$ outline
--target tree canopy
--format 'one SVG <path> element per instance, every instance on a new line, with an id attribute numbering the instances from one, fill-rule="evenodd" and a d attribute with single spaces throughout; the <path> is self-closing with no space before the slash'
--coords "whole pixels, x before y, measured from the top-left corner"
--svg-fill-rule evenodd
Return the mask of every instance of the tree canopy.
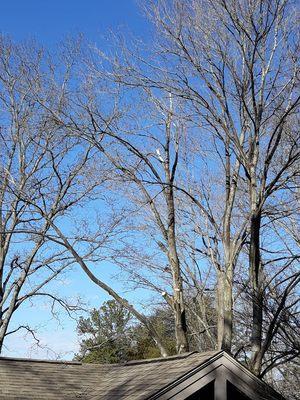
<path id="1" fill-rule="evenodd" d="M 86 318 L 80 317 L 77 328 L 78 333 L 81 338 L 80 347 L 80 351 L 75 358 L 84 362 L 107 363 L 115 363 L 133 360 L 159 357 L 160 353 L 144 325 L 135 321 L 126 308 L 119 304 L 115 300 L 111 300 L 104 303 L 98 310 L 94 309 L 90 312 L 90 316 Z M 173 330 L 172 316 L 169 310 L 161 309 L 157 309 L 153 315 L 149 315 L 148 318 L 152 322 L 166 342 L 169 354 L 176 354 Z"/>

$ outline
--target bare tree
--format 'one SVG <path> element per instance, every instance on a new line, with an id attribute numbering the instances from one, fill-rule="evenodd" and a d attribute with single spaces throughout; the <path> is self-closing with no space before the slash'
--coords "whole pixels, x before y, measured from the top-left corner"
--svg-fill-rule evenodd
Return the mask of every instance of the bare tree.
<path id="1" fill-rule="evenodd" d="M 251 320 L 251 368 L 256 374 L 260 372 L 264 355 L 271 344 L 268 339 L 263 346 L 265 287 L 266 276 L 269 272 L 262 260 L 262 233 L 265 225 L 272 226 L 274 220 L 286 215 L 284 209 L 278 206 L 290 182 L 294 182 L 299 173 L 299 131 L 291 128 L 294 117 L 299 111 L 299 98 L 297 91 L 299 85 L 298 46 L 296 24 L 292 21 L 293 5 L 286 1 L 202 1 L 196 0 L 187 4 L 179 1 L 161 1 L 153 5 L 149 12 L 158 30 L 157 47 L 151 62 L 136 50 L 122 49 L 120 56 L 111 60 L 112 71 L 110 77 L 116 82 L 129 88 L 161 90 L 185 101 L 190 112 L 202 132 L 202 143 L 204 133 L 208 134 L 217 157 L 221 157 L 224 194 L 224 204 L 221 214 L 211 207 L 212 202 L 205 191 L 192 192 L 172 183 L 174 189 L 180 191 L 196 204 L 208 223 L 211 234 L 201 232 L 207 252 L 218 273 L 218 345 L 228 351 L 232 349 L 233 325 L 233 285 L 235 278 L 234 272 L 242 250 L 248 254 L 249 264 L 249 282 L 251 286 L 251 299 L 253 310 Z M 279 212 L 274 216 L 275 206 Z M 161 179 L 165 185 L 169 183 Z"/>
<path id="2" fill-rule="evenodd" d="M 150 123 L 154 129 L 148 131 L 138 127 L 135 132 L 125 127 L 119 129 L 120 119 L 120 108 L 112 108 L 111 116 L 104 116 L 101 102 L 92 87 L 98 88 L 96 84 L 89 84 L 88 101 L 80 100 L 80 108 L 86 122 L 84 126 L 81 121 L 75 121 L 65 114 L 60 117 L 64 124 L 71 126 L 74 132 L 96 148 L 100 153 L 105 155 L 108 161 L 117 174 L 122 176 L 123 183 L 133 186 L 142 200 L 143 207 L 148 207 L 152 214 L 154 222 L 159 232 L 160 240 L 156 239 L 156 244 L 167 258 L 172 281 L 171 286 L 172 294 L 165 290 L 158 289 L 159 285 L 151 285 L 161 292 L 173 311 L 175 322 L 175 332 L 178 353 L 188 351 L 188 343 L 185 310 L 185 305 L 183 297 L 183 284 L 177 247 L 176 230 L 176 215 L 174 189 L 173 185 L 177 169 L 180 134 L 180 126 L 174 121 L 176 117 L 172 107 L 172 98 L 167 106 L 148 91 L 147 100 L 151 108 L 155 108 L 160 117 L 158 122 L 154 121 Z M 147 146 L 140 145 L 141 140 L 147 141 L 152 147 L 147 150 Z M 141 322 L 145 323 L 145 318 L 137 317 Z M 89 76 L 88 80 L 95 82 L 93 78 Z M 152 131 L 158 129 L 157 135 Z M 162 209 L 158 204 L 163 202 Z M 100 78 L 96 75 L 96 80 Z M 116 301 L 121 301 L 115 297 Z"/>
<path id="3" fill-rule="evenodd" d="M 64 248 L 56 246 L 49 238 L 52 222 L 62 217 L 76 205 L 80 204 L 91 192 L 96 184 L 86 185 L 84 175 L 92 160 L 91 147 L 79 145 L 78 140 L 67 138 L 62 130 L 53 124 L 46 111 L 32 95 L 37 92 L 42 96 L 51 98 L 52 87 L 44 80 L 45 73 L 42 66 L 46 59 L 41 50 L 32 44 L 18 46 L 1 36 L 0 43 L 1 52 L 0 59 L 0 93 L 1 115 L 0 129 L 1 157 L 0 172 L 1 176 L 0 197 L 0 352 L 7 336 L 21 329 L 25 329 L 36 337 L 33 329 L 28 325 L 9 328 L 15 312 L 25 302 L 29 300 L 33 301 L 42 296 L 47 297 L 52 304 L 62 306 L 69 312 L 76 310 L 76 304 L 70 304 L 61 293 L 50 292 L 47 285 L 62 274 L 66 269 L 73 265 L 74 261 Z M 41 207 L 44 211 L 43 217 L 36 209 Z"/>
<path id="4" fill-rule="evenodd" d="M 61 65 L 58 69 L 50 59 L 48 69 L 42 72 L 38 70 L 39 65 L 35 59 L 31 63 L 24 54 L 20 54 L 20 59 L 25 69 L 34 66 L 34 75 L 19 73 L 23 86 L 17 89 L 18 96 L 24 96 L 24 100 L 36 107 L 34 117 L 41 116 L 40 130 L 26 131 L 28 125 L 24 125 L 24 135 L 29 135 L 28 160 L 38 172 L 33 178 L 33 190 L 19 190 L 16 194 L 18 203 L 25 205 L 28 218 L 29 227 L 25 227 L 12 233 L 22 234 L 25 240 L 31 234 L 47 249 L 56 251 L 63 257 L 52 262 L 67 260 L 62 270 L 70 265 L 79 265 L 89 278 L 98 286 L 134 315 L 148 330 L 163 356 L 168 354 L 161 337 L 147 317 L 92 271 L 90 265 L 99 266 L 105 261 L 114 261 L 110 251 L 121 244 L 120 239 L 124 233 L 124 223 L 126 216 L 120 207 L 116 214 L 113 203 L 104 212 L 97 209 L 97 203 L 102 201 L 101 209 L 109 196 L 109 186 L 104 185 L 112 175 L 111 165 L 106 162 L 107 156 L 100 153 L 95 145 L 95 140 L 91 141 L 95 122 L 86 111 L 91 101 L 89 79 L 83 81 L 83 85 L 77 84 L 80 72 L 76 68 L 83 59 L 78 57 L 78 41 L 64 44 L 60 57 Z M 96 210 L 90 216 L 81 218 L 78 214 L 79 207 L 84 207 L 92 204 Z M 108 131 L 110 125 L 119 120 L 118 109 L 115 116 L 114 109 L 112 115 L 101 121 Z M 32 227 L 33 221 L 44 222 L 45 231 L 41 230 L 37 224 Z M 40 162 L 42 166 L 37 165 L 36 159 L 39 155 L 37 150 L 41 150 Z M 28 169 L 24 174 L 28 182 L 31 176 Z M 99 146 L 104 132 L 100 131 L 100 135 Z M 101 113 L 105 114 L 105 110 L 100 107 Z M 28 85 L 28 98 L 25 86 Z M 16 47 L 11 54 L 16 54 Z M 45 265 L 40 263 L 39 269 Z M 38 147 L 31 147 L 36 143 Z M 69 225 L 71 221 L 72 230 Z"/>
<path id="5" fill-rule="evenodd" d="M 297 297 L 299 250 L 298 244 L 300 135 L 297 124 L 299 116 L 299 50 L 295 23 L 288 21 L 294 12 L 290 1 L 198 0 L 187 2 L 172 0 L 153 3 L 148 11 L 157 31 L 157 39 L 150 52 L 122 45 L 111 58 L 94 49 L 88 54 L 66 50 L 64 78 L 56 78 L 61 73 L 52 67 L 44 88 L 41 80 L 32 77 L 23 63 L 21 88 L 11 79 L 6 93 L 17 91 L 18 95 L 2 100 L 5 106 L 20 100 L 23 106 L 12 113 L 12 124 L 29 127 L 27 121 L 32 121 L 30 132 L 40 132 L 19 147 L 37 158 L 40 150 L 45 175 L 33 169 L 32 176 L 38 175 L 41 188 L 51 186 L 51 191 L 45 192 L 34 184 L 12 191 L 8 154 L 3 158 L 8 164 L 3 170 L 4 183 L 24 206 L 24 211 L 37 215 L 34 229 L 21 231 L 22 236 L 34 232 L 40 243 L 59 248 L 66 264 L 74 262 L 79 265 L 92 281 L 118 301 L 146 326 L 163 355 L 167 355 L 162 339 L 144 315 L 111 287 L 91 268 L 89 262 L 95 266 L 108 259 L 120 268 L 133 283 L 160 294 L 173 311 L 177 352 L 188 351 L 190 335 L 204 334 L 211 347 L 223 348 L 248 363 L 254 373 L 263 376 L 299 355 L 299 344 L 293 332 L 297 325 L 298 302 Z M 85 225 L 94 226 L 95 232 L 71 234 L 62 219 L 69 209 L 89 197 L 92 192 L 95 199 L 110 195 L 116 213 L 104 235 L 100 229 L 102 216 L 99 209 L 99 221 L 88 220 Z M 187 327 L 186 308 L 198 322 Z M 29 169 L 20 158 L 21 174 L 26 175 Z M 75 161 L 68 174 L 64 168 L 68 159 Z M 208 315 L 214 301 L 218 320 L 214 323 L 215 314 Z M 8 73 L 7 83 L 14 74 Z"/>

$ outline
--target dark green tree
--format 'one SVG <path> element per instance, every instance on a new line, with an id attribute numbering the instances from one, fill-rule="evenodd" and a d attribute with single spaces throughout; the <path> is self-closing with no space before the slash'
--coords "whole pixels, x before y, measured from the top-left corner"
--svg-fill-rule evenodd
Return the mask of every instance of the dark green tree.
<path id="1" fill-rule="evenodd" d="M 135 320 L 126 309 L 114 300 L 106 301 L 99 309 L 93 309 L 87 318 L 80 317 L 77 328 L 78 333 L 82 339 L 80 345 L 80 350 L 75 359 L 85 362 L 106 363 L 114 363 L 123 362 L 135 359 L 144 359 L 148 358 L 159 357 L 160 353 L 158 349 L 146 328 Z M 176 354 L 176 347 L 173 335 L 173 323 L 171 310 L 167 310 L 158 308 L 153 314 L 148 317 L 153 325 L 164 339 L 164 343 L 170 354 Z"/>
<path id="2" fill-rule="evenodd" d="M 131 315 L 126 309 L 113 300 L 111 300 L 104 303 L 99 310 L 94 309 L 90 312 L 90 316 L 86 318 L 81 317 L 78 323 L 77 330 L 82 339 L 80 346 L 80 352 L 75 358 L 80 359 L 86 362 L 91 362 L 112 363 L 125 361 L 129 356 L 132 347 L 131 342 Z"/>

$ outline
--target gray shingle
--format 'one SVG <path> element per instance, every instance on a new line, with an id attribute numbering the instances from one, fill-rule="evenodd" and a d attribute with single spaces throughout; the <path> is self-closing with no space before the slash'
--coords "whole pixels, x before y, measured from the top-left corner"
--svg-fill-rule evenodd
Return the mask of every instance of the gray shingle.
<path id="1" fill-rule="evenodd" d="M 159 359 L 131 362 L 122 365 L 84 364 L 68 362 L 54 362 L 34 360 L 0 358 L 0 400 L 69 400 L 74 399 L 87 400 L 124 399 L 139 400 L 146 399 L 151 395 L 217 354 L 217 352 L 209 352 L 207 353 L 190 353 L 180 356 L 170 357 L 166 359 Z"/>

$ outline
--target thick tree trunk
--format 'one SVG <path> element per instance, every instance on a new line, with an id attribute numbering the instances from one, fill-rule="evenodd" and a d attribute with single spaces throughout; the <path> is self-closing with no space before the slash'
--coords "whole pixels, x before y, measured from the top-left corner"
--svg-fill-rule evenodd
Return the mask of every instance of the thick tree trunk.
<path id="1" fill-rule="evenodd" d="M 0 335 L 0 355 L 2 352 L 4 341 L 4 337 L 1 337 Z M 0 327 L 1 329 L 1 325 Z"/>
<path id="2" fill-rule="evenodd" d="M 166 194 L 168 209 L 168 249 L 169 247 L 168 256 L 172 273 L 173 283 L 173 308 L 175 323 L 175 328 L 176 346 L 178 354 L 186 352 L 189 350 L 187 331 L 186 317 L 183 291 L 183 287 L 179 260 L 176 246 L 175 227 L 175 213 L 173 193 L 173 189 L 171 186 L 166 189 Z"/>
<path id="3" fill-rule="evenodd" d="M 232 341 L 233 329 L 233 303 L 232 299 L 233 279 L 233 267 L 231 262 L 226 265 L 226 270 L 224 276 L 224 282 L 223 286 L 224 290 L 223 297 L 224 297 L 223 304 L 224 302 L 223 322 L 224 326 L 223 331 L 222 345 L 221 348 L 231 354 Z"/>
<path id="4" fill-rule="evenodd" d="M 188 352 L 189 348 L 187 337 L 187 331 L 186 320 L 185 309 L 182 305 L 182 300 L 178 299 L 176 301 L 174 297 L 175 324 L 176 349 L 178 354 Z"/>
<path id="5" fill-rule="evenodd" d="M 5 315 L 4 319 L 0 312 L 0 355 L 2 350 L 4 342 L 5 336 L 7 335 L 8 327 L 14 312 L 17 308 L 17 302 L 18 296 L 23 285 L 28 272 L 24 271 L 23 275 L 16 284 L 12 294 L 9 306 L 5 314 Z"/>
<path id="6" fill-rule="evenodd" d="M 218 271 L 217 278 L 217 292 L 216 290 L 217 304 L 217 349 L 220 350 L 222 349 L 223 338 L 224 334 L 224 272 L 222 271 Z"/>
<path id="7" fill-rule="evenodd" d="M 232 213 L 237 185 L 237 179 L 240 162 L 236 163 L 233 174 L 231 170 L 230 149 L 230 135 L 226 135 L 225 151 L 226 169 L 225 167 L 226 177 L 225 185 L 226 195 L 226 200 L 223 224 L 223 240 L 225 269 L 222 277 L 223 281 L 222 287 L 223 293 L 220 294 L 223 296 L 222 311 L 223 325 L 222 330 L 220 333 L 220 339 L 221 343 L 220 348 L 230 353 L 231 353 L 233 330 L 233 303 L 232 299 L 233 281 L 233 273 L 234 269 L 233 266 L 232 251 L 231 228 L 231 223 Z"/>
<path id="8" fill-rule="evenodd" d="M 233 274 L 233 268 L 232 264 L 228 264 L 225 271 L 218 271 L 217 298 L 217 349 L 226 351 L 230 354 L 232 345 L 233 313 L 232 291 L 233 285 L 232 286 Z"/>
<path id="9" fill-rule="evenodd" d="M 3 314 L 3 305 L 4 299 L 3 301 L 4 295 L 3 283 L 4 263 L 5 252 L 4 247 L 5 243 L 4 242 L 4 235 L 1 233 L 0 236 L 0 354 L 1 354 L 3 346 L 4 340 L 4 334 L 1 333 L 3 330 L 4 321 Z M 0 227 L 2 233 L 3 230 L 2 217 L 2 202 L 1 200 L 0 211 Z"/>
<path id="10" fill-rule="evenodd" d="M 169 113 L 166 121 L 165 132 L 166 136 L 164 168 L 165 173 L 166 185 L 164 192 L 167 208 L 167 230 L 168 252 L 168 259 L 171 270 L 173 283 L 173 291 L 172 302 L 175 324 L 176 350 L 178 354 L 189 351 L 185 306 L 183 290 L 183 284 L 180 263 L 178 255 L 176 237 L 176 218 L 174 192 L 174 187 L 173 187 L 178 160 L 178 142 L 176 139 L 174 148 L 175 152 L 174 162 L 171 168 L 170 164 L 171 157 L 170 154 L 170 146 L 172 117 L 172 100 L 170 97 L 170 113 Z"/>
<path id="11" fill-rule="evenodd" d="M 251 347 L 252 356 L 251 357 L 251 369 L 254 374 L 259 375 L 262 363 L 262 335 L 263 313 L 263 300 L 264 296 L 263 291 L 263 278 L 261 262 L 260 247 L 260 238 L 261 214 L 259 211 L 254 213 L 251 218 L 250 247 L 249 259 L 252 296 L 252 324 Z"/>
<path id="12" fill-rule="evenodd" d="M 2 306 L 1 308 L 0 306 L 0 354 L 1 354 L 3 346 L 4 340 L 4 335 L 2 334 L 4 321 L 3 318 Z M 2 299 L 0 296 L 0 301 L 1 303 Z"/>

